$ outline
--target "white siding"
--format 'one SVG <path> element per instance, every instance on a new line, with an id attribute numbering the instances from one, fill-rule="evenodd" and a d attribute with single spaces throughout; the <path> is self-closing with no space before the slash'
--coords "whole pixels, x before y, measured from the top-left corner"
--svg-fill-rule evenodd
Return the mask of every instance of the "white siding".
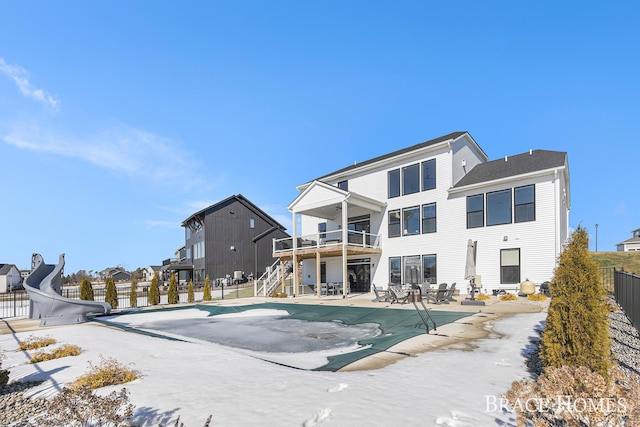
<path id="1" fill-rule="evenodd" d="M 363 171 L 355 170 L 351 176 L 340 176 L 340 181 L 347 179 L 349 191 L 388 203 L 383 213 L 370 213 L 371 233 L 382 235 L 383 254 L 371 258 L 371 282 L 383 287 L 389 283 L 389 258 L 433 254 L 437 255 L 437 282 L 455 283 L 464 293 L 469 288 L 464 276 L 467 243 L 470 239 L 478 242 L 477 259 L 477 275 L 481 276 L 482 286 L 485 291 L 504 288 L 513 290 L 517 285 L 500 283 L 500 249 L 519 248 L 521 258 L 521 281 L 528 279 L 538 284 L 551 279 L 562 245 L 568 236 L 568 190 L 564 172 L 513 180 L 496 185 L 489 185 L 467 192 L 449 193 L 451 186 L 463 176 L 462 159 L 466 161 L 467 172 L 483 160 L 482 154 L 464 137 L 451 146 L 441 145 L 436 149 L 421 152 L 413 157 L 403 156 L 402 161 L 389 161 Z M 466 228 L 466 196 L 507 189 L 535 183 L 535 221 L 482 227 L 470 229 Z M 387 199 L 387 172 L 430 159 L 436 159 L 436 170 L 437 176 L 435 189 Z M 388 238 L 388 211 L 421 205 L 436 202 L 437 221 L 437 233 Z M 321 259 L 327 266 L 327 281 L 342 281 L 342 264 L 339 258 Z M 316 279 L 316 266 L 315 259 L 303 261 L 303 284 L 314 284 Z M 317 224 L 327 220 L 301 216 L 301 236 L 317 233 Z M 334 221 L 328 221 L 327 230 L 336 230 L 341 219 L 338 211 Z"/>

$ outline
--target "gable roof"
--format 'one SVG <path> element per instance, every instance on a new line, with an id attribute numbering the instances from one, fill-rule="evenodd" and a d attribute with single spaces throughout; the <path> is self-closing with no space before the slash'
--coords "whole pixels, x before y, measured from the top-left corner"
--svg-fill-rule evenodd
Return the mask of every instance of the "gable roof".
<path id="1" fill-rule="evenodd" d="M 227 205 L 234 200 L 244 205 L 250 210 L 270 224 L 279 228 L 285 231 L 285 227 L 280 224 L 265 212 L 241 194 L 233 195 L 219 202 L 209 206 L 191 215 L 181 223 L 181 226 L 186 227 L 191 220 L 205 215 L 207 211 L 215 211 L 220 209 Z"/>
<path id="2" fill-rule="evenodd" d="M 417 150 L 450 140 L 454 140 L 469 133 L 465 131 L 457 131 L 443 136 L 420 143 L 401 149 L 361 162 L 346 167 L 320 177 L 314 180 L 322 180 L 331 176 L 341 174 L 345 172 L 389 159 Z M 482 151 L 479 146 L 477 147 Z"/>
<path id="3" fill-rule="evenodd" d="M 453 188 L 458 188 L 470 185 L 493 181 L 525 174 L 547 170 L 560 168 L 566 166 L 566 161 L 567 153 L 563 152 L 543 150 L 532 150 L 530 152 L 508 157 L 488 162 L 478 164 L 456 183 Z"/>
<path id="4" fill-rule="evenodd" d="M 616 246 L 619 246 L 627 244 L 640 244 L 640 237 L 633 237 L 631 238 L 626 240 L 622 242 L 616 244 Z"/>
<path id="5" fill-rule="evenodd" d="M 12 268 L 16 266 L 13 264 L 0 264 L 0 275 L 7 275 Z M 17 270 L 17 267 L 16 268 Z"/>

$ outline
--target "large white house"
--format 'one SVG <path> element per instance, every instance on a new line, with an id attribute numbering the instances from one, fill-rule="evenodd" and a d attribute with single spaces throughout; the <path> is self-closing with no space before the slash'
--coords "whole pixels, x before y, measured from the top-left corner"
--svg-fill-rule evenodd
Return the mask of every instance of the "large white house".
<path id="1" fill-rule="evenodd" d="M 468 132 L 456 132 L 338 170 L 297 187 L 299 195 L 288 207 L 293 216 L 293 238 L 274 241 L 274 255 L 302 266 L 302 284 L 294 274 L 294 294 L 300 293 L 300 285 L 314 286 L 318 293 L 324 284 L 333 284 L 343 292 L 369 292 L 371 283 L 383 288 L 390 284 L 456 283 L 463 293 L 468 290 L 465 269 L 468 240 L 476 242 L 476 280 L 485 292 L 500 289 L 516 289 L 525 278 L 539 284 L 552 278 L 557 259 L 569 234 L 570 185 L 567 152 L 536 150 L 491 161 Z"/>

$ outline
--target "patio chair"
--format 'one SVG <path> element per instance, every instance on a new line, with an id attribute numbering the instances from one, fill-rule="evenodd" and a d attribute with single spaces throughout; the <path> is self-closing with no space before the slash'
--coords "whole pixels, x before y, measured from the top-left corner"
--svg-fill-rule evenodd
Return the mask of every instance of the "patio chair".
<path id="1" fill-rule="evenodd" d="M 389 288 L 391 304 L 398 302 L 401 304 L 408 302 L 409 295 L 409 291 L 405 289 L 402 289 L 400 285 L 390 284 L 388 290 Z"/>
<path id="2" fill-rule="evenodd" d="M 388 302 L 390 297 L 388 288 L 387 290 L 382 289 L 378 290 L 375 284 L 371 284 L 371 287 L 375 295 L 375 298 L 371 301 L 374 302 L 382 302 L 380 301 Z"/>
<path id="3" fill-rule="evenodd" d="M 446 298 L 448 287 L 447 283 L 441 283 L 438 288 L 435 292 L 435 302 L 436 304 L 440 304 L 444 303 L 448 304 L 449 302 Z"/>
<path id="4" fill-rule="evenodd" d="M 453 296 L 456 286 L 456 282 L 455 282 L 450 286 L 452 287 L 448 288 L 444 296 L 444 301 L 445 299 L 446 303 L 453 302 L 457 302 L 457 301 Z"/>
<path id="5" fill-rule="evenodd" d="M 423 300 L 426 300 L 427 303 L 431 302 L 433 303 L 437 303 L 436 296 L 436 290 L 432 289 L 430 284 L 429 283 L 425 283 L 421 285 L 420 284 L 421 295 Z"/>

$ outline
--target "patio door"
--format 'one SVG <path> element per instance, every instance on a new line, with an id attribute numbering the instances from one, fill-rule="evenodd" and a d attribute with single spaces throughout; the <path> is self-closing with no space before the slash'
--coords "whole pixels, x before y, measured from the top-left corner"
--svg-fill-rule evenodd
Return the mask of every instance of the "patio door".
<path id="1" fill-rule="evenodd" d="M 370 220 L 368 215 L 362 217 L 350 218 L 348 223 L 349 239 L 349 243 L 356 244 L 363 244 L 362 233 L 364 232 L 366 236 L 366 244 L 370 245 L 370 235 L 369 237 L 370 229 Z"/>
<path id="2" fill-rule="evenodd" d="M 348 273 L 350 292 L 353 293 L 365 293 L 370 291 L 370 275 L 371 271 L 370 258 L 365 259 L 349 260 L 348 263 Z"/>

